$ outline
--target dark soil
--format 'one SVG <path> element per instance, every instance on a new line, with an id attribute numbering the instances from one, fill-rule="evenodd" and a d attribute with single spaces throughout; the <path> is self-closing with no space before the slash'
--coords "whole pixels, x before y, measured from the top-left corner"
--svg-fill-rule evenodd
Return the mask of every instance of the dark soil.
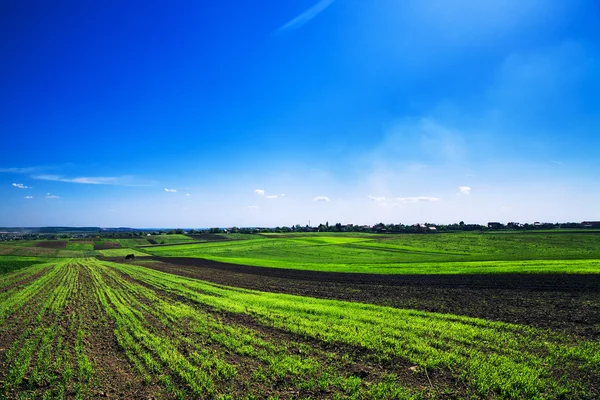
<path id="1" fill-rule="evenodd" d="M 195 240 L 200 241 L 222 241 L 233 240 L 229 238 L 228 237 L 217 234 L 198 234 L 196 235 L 188 235 L 186 236 L 190 237 Z"/>
<path id="2" fill-rule="evenodd" d="M 460 275 L 387 275 L 339 273 L 256 267 L 225 263 L 195 258 L 150 257 L 133 261 L 157 270 L 227 285 L 266 291 L 377 304 L 395 307 L 456 314 L 552 329 L 593 338 L 600 338 L 600 274 L 500 274 Z"/>
<path id="3" fill-rule="evenodd" d="M 51 249 L 62 249 L 66 248 L 67 244 L 67 241 L 41 241 L 43 242 L 39 242 L 35 243 L 34 247 L 46 248 Z"/>
<path id="4" fill-rule="evenodd" d="M 181 302 L 211 314 L 226 325 L 242 326 L 252 330 L 264 340 L 275 344 L 279 348 L 283 347 L 293 354 L 301 354 L 317 359 L 324 365 L 333 365 L 346 376 L 356 376 L 371 384 L 380 380 L 391 372 L 406 386 L 417 388 L 429 387 L 427 379 L 433 379 L 438 390 L 443 392 L 440 399 L 464 397 L 467 386 L 455 378 L 449 370 L 440 368 L 430 371 L 428 378 L 420 367 L 416 367 L 408 359 L 397 357 L 382 363 L 380 359 L 364 348 L 340 343 L 328 343 L 271 326 L 262 325 L 251 315 L 228 312 L 197 303 L 185 297 L 164 291 L 146 283 L 134 279 L 123 273 L 119 275 L 124 279 L 149 288 L 164 298 Z M 222 358 L 227 358 L 227 362 L 236 365 L 240 371 L 234 383 L 236 398 L 242 398 L 248 390 L 247 382 L 253 381 L 252 372 L 258 367 L 267 367 L 259 360 L 238 355 L 219 344 L 211 343 L 211 348 L 217 350 Z M 284 398 L 292 392 L 296 395 L 292 398 L 330 398 L 329 391 L 298 390 L 282 382 L 263 382 L 258 391 L 265 398 L 272 396 Z M 173 326 L 167 327 L 151 316 L 144 312 L 144 318 L 165 335 L 177 335 L 182 334 Z M 182 343 L 179 349 L 183 354 L 187 353 L 186 345 Z M 138 296 L 139 301 L 144 302 L 148 300 Z"/>
<path id="5" fill-rule="evenodd" d="M 102 244 L 95 244 L 94 246 L 94 250 L 103 250 L 110 249 L 121 248 L 121 244 L 117 242 L 105 242 Z"/>

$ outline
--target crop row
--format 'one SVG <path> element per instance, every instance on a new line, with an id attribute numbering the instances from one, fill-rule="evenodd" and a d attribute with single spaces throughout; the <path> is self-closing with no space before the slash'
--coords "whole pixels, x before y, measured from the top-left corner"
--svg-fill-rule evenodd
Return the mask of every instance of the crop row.
<path id="1" fill-rule="evenodd" d="M 576 341 L 568 337 L 528 327 L 479 319 L 354 303 L 236 289 L 168 274 L 132 265 L 109 264 L 114 268 L 139 281 L 197 303 L 228 312 L 249 315 L 260 324 L 289 332 L 324 343 L 350 345 L 368 350 L 381 363 L 392 363 L 396 359 L 408 359 L 411 363 L 433 371 L 438 369 L 451 371 L 453 378 L 466 384 L 473 395 L 509 397 L 513 398 L 580 394 L 590 387 L 585 377 L 580 379 L 580 370 L 589 372 L 589 378 L 596 376 L 600 370 L 600 344 L 596 342 Z"/>
<path id="2" fill-rule="evenodd" d="M 34 265 L 0 276 L 0 347 L 8 348 L 0 371 L 1 397 L 82 398 L 114 390 L 113 397 L 132 397 L 144 392 L 167 398 L 355 398 L 374 399 L 451 397 L 514 398 L 590 398 L 599 395 L 600 344 L 530 327 L 466 317 L 233 288 L 177 276 L 129 264 L 111 263 L 94 259 L 77 259 Z M 115 375 L 135 386 L 114 387 Z"/>
<path id="3" fill-rule="evenodd" d="M 86 332 L 79 313 L 75 312 L 77 299 L 80 295 L 78 281 L 79 269 L 76 264 L 64 261 L 45 269 L 45 273 L 38 278 L 14 293 L 2 302 L 2 316 L 8 322 L 3 325 L 3 334 L 14 338 L 5 356 L 6 367 L 2 393 L 9 398 L 18 393 L 21 398 L 33 397 L 46 399 L 61 398 L 67 395 L 77 398 L 84 398 L 88 396 L 87 388 L 92 374 L 92 367 L 84 349 L 83 342 Z"/>

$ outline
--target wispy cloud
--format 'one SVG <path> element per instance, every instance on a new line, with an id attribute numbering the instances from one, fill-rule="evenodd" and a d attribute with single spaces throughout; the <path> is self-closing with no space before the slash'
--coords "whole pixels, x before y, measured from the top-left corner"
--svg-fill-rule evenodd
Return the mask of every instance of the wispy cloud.
<path id="1" fill-rule="evenodd" d="M 60 197 L 56 195 L 52 195 L 51 193 L 47 193 L 46 196 L 47 199 L 56 199 L 60 198 Z"/>
<path id="2" fill-rule="evenodd" d="M 276 195 L 278 194 L 272 195 L 266 195 L 266 194 L 265 190 L 261 189 L 255 189 L 254 192 L 256 194 L 264 197 L 267 199 L 276 199 L 279 197 L 283 197 L 286 195 L 284 194 Z"/>
<path id="3" fill-rule="evenodd" d="M 258 206 L 253 205 L 245 207 L 250 210 L 258 210 L 259 208 Z"/>
<path id="4" fill-rule="evenodd" d="M 28 168 L 0 168 L 0 173 L 7 173 L 24 174 L 33 172 L 39 168 L 30 167 L 26 167 Z"/>
<path id="5" fill-rule="evenodd" d="M 190 193 L 186 193 L 185 196 L 191 196 L 191 194 Z"/>
<path id="6" fill-rule="evenodd" d="M 30 187 L 20 183 L 12 183 L 12 186 L 20 189 L 30 189 Z"/>
<path id="7" fill-rule="evenodd" d="M 32 199 L 35 197 L 31 196 L 24 196 L 25 199 Z"/>
<path id="8" fill-rule="evenodd" d="M 142 182 L 136 181 L 134 177 L 130 176 L 106 177 L 80 177 L 70 178 L 59 175 L 36 175 L 32 178 L 40 180 L 54 181 L 83 184 L 100 185 L 134 186 L 148 186 L 149 182 Z"/>
<path id="9" fill-rule="evenodd" d="M 316 197 L 312 200 L 319 202 L 328 202 L 331 200 L 328 197 L 324 196 L 320 196 Z"/>
<path id="10" fill-rule="evenodd" d="M 459 195 L 470 195 L 472 188 L 468 186 L 459 186 Z"/>
<path id="11" fill-rule="evenodd" d="M 280 34 L 287 31 L 299 28 L 314 18 L 330 6 L 335 0 L 321 0 L 313 6 L 275 31 L 275 34 Z"/>
<path id="12" fill-rule="evenodd" d="M 386 201 L 386 197 L 377 197 L 370 195 L 367 197 L 372 201 L 378 202 L 382 202 Z"/>
<path id="13" fill-rule="evenodd" d="M 424 196 L 408 197 L 388 198 L 384 197 L 378 197 L 370 195 L 367 197 L 372 201 L 379 203 L 385 206 L 391 205 L 392 206 L 399 206 L 405 204 L 409 204 L 431 202 L 436 202 L 441 200 L 441 198 L 435 197 Z"/>
<path id="14" fill-rule="evenodd" d="M 396 198 L 395 200 L 403 204 L 417 203 L 428 202 L 437 202 L 441 200 L 440 198 L 434 197 L 420 196 L 418 197 L 406 197 Z"/>
<path id="15" fill-rule="evenodd" d="M 176 191 L 178 190 L 174 189 L 165 188 L 164 191 L 166 192 L 173 193 L 178 192 Z"/>

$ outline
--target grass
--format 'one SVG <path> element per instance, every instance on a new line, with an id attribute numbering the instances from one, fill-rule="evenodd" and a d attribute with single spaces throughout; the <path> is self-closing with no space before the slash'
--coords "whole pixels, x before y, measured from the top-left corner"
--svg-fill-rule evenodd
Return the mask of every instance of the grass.
<path id="1" fill-rule="evenodd" d="M 3 256 L 0 256 L 0 275 L 4 274 L 24 268 L 36 264 L 43 263 L 48 260 L 42 258 L 34 257 Z"/>
<path id="2" fill-rule="evenodd" d="M 80 241 L 69 241 L 66 246 L 66 250 L 81 251 L 90 251 L 94 250 L 94 246 L 91 242 L 89 243 L 84 243 Z"/>
<path id="3" fill-rule="evenodd" d="M 451 315 L 240 289 L 173 275 L 130 264 L 111 263 L 92 259 L 57 259 L 51 263 L 37 264 L 0 276 L 0 342 L 7 347 L 5 368 L 0 369 L 0 396 L 50 398 L 69 396 L 84 398 L 109 387 L 130 382 L 132 392 L 110 397 L 131 397 L 146 390 L 168 398 L 316 398 L 394 399 L 447 397 L 460 398 L 592 398 L 597 394 L 600 369 L 600 343 L 526 326 Z M 103 374 L 102 354 L 115 345 L 117 351 L 105 359 L 127 364 L 120 381 Z M 97 328 L 108 334 L 103 342 Z"/>
<path id="4" fill-rule="evenodd" d="M 402 274 L 473 273 L 512 273 L 516 272 L 537 273 L 600 273 L 600 236 L 595 233 L 584 234 L 520 233 L 468 233 L 417 235 L 413 234 L 391 235 L 346 234 L 340 235 L 314 233 L 307 235 L 297 234 L 274 238 L 269 236 L 249 240 L 188 244 L 164 247 L 152 247 L 145 250 L 154 255 L 178 257 L 197 257 L 256 266 L 342 272 Z"/>
<path id="5" fill-rule="evenodd" d="M 135 257 L 142 256 L 148 256 L 148 254 L 144 252 L 130 248 L 118 248 L 114 249 L 110 249 L 100 250 L 96 251 L 105 257 L 124 257 L 130 254 L 137 256 Z"/>
<path id="6" fill-rule="evenodd" d="M 158 244 L 164 244 L 181 243 L 190 242 L 194 241 L 194 239 L 185 235 L 181 234 L 163 234 L 159 235 L 153 235 L 148 238 L 154 240 Z"/>
<path id="7" fill-rule="evenodd" d="M 390 362 L 396 357 L 408 358 L 410 362 L 432 370 L 443 368 L 453 371 L 456 379 L 465 380 L 477 394 L 486 396 L 495 393 L 503 397 L 534 397 L 552 393 L 578 391 L 584 386 L 575 383 L 562 387 L 547 367 L 551 365 L 575 365 L 582 361 L 591 371 L 600 372 L 600 344 L 590 342 L 572 343 L 570 338 L 522 326 L 451 315 L 412 311 L 377 306 L 236 289 L 175 276 L 137 266 L 110 264 L 116 269 L 148 284 L 212 307 L 230 312 L 251 315 L 260 323 L 328 343 L 341 343 L 364 348 L 375 352 L 380 362 Z"/>
<path id="8" fill-rule="evenodd" d="M 119 239 L 119 243 L 120 243 L 122 247 L 133 247 L 145 245 L 149 245 L 150 244 L 146 239 L 140 238 L 132 238 L 130 239 Z"/>

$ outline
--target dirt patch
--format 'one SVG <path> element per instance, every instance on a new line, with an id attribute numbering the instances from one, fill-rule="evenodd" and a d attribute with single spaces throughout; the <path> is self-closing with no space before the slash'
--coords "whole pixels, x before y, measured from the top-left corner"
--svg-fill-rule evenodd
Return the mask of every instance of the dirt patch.
<path id="1" fill-rule="evenodd" d="M 114 332 L 116 328 L 115 323 L 100 306 L 92 295 L 94 287 L 88 272 L 82 269 L 79 275 L 80 286 L 82 291 L 85 295 L 81 296 L 78 309 L 82 310 L 81 315 L 88 337 L 85 343 L 87 354 L 94 367 L 94 380 L 91 392 L 98 397 L 137 399 L 170 398 L 156 382 L 144 382 L 142 378 L 128 361 L 124 351 L 118 344 Z"/>
<path id="2" fill-rule="evenodd" d="M 103 250 L 110 249 L 121 248 L 121 244 L 118 242 L 102 242 L 104 243 L 100 243 L 94 244 L 94 250 Z"/>
<path id="3" fill-rule="evenodd" d="M 329 365 L 346 377 L 354 376 L 358 377 L 369 385 L 380 381 L 389 374 L 394 374 L 406 387 L 423 388 L 428 386 L 428 379 L 420 367 L 416 367 L 408 359 L 397 357 L 382 362 L 373 352 L 365 348 L 337 342 L 326 343 L 317 339 L 297 334 L 275 327 L 262 324 L 250 315 L 219 310 L 137 280 L 124 273 L 118 272 L 123 279 L 151 289 L 162 298 L 184 303 L 211 315 L 225 325 L 243 327 L 252 331 L 263 340 L 273 344 L 278 348 L 286 348 L 288 353 L 309 357 L 319 361 L 323 365 Z M 262 361 L 249 357 L 237 355 L 221 344 L 212 342 L 209 346 L 219 352 L 220 356 L 230 363 L 237 366 L 239 373 L 236 377 L 236 398 L 241 398 L 248 390 L 247 382 L 253 381 L 252 373 L 256 368 L 267 367 Z M 284 397 L 294 390 L 298 398 L 329 398 L 331 394 L 330 389 L 324 390 L 297 389 L 289 387 L 283 381 L 279 382 L 264 382 L 259 391 L 264 398 L 272 396 Z M 435 379 L 436 387 L 444 393 L 440 398 L 449 398 L 464 397 L 466 388 L 465 384 L 456 380 L 448 369 L 438 368 L 429 372 L 430 379 Z M 144 313 L 145 320 L 165 335 L 179 335 L 176 329 L 166 327 L 155 318 Z M 184 343 L 180 343 L 180 351 L 185 355 L 187 351 Z M 138 300 L 149 305 L 145 299 L 137 295 Z M 199 342 L 205 342 L 206 338 L 198 337 Z M 197 335 L 190 333 L 191 337 Z"/>
<path id="4" fill-rule="evenodd" d="M 189 237 L 197 241 L 223 241 L 234 240 L 229 238 L 228 237 L 217 234 L 199 234 L 195 235 L 186 235 Z"/>
<path id="5" fill-rule="evenodd" d="M 600 276 L 593 274 L 533 274 L 471 275 L 387 275 L 336 273 L 255 267 L 224 263 L 201 259 L 152 257 L 134 262 L 157 270 L 231 286 L 274 292 L 376 304 L 395 307 L 456 314 L 553 329 L 587 337 L 600 338 Z"/>
<path id="6" fill-rule="evenodd" d="M 68 242 L 66 241 L 42 241 L 44 242 L 39 242 L 35 243 L 34 247 L 44 248 L 53 249 L 62 249 L 66 248 Z"/>

